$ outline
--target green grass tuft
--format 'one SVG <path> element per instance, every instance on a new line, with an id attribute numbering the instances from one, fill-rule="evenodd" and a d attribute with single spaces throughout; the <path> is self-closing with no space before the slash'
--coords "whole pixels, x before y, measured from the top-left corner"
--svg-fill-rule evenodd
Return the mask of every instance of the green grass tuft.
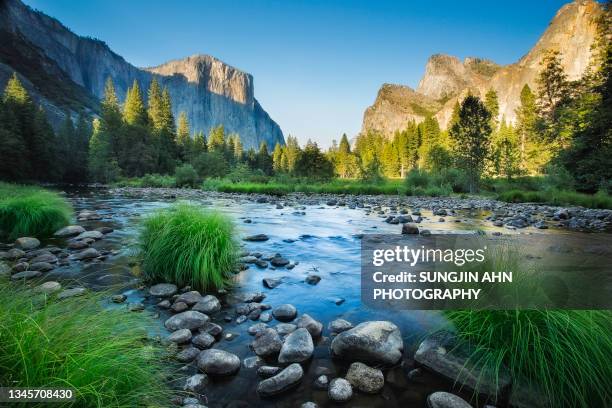
<path id="1" fill-rule="evenodd" d="M 172 282 L 180 286 L 189 285 L 196 289 L 205 290 L 225 287 L 229 284 L 236 264 L 238 247 L 234 237 L 234 224 L 226 215 L 215 212 L 202 210 L 195 206 L 183 203 L 168 209 L 157 212 L 145 220 L 140 237 L 140 247 L 143 260 L 143 270 L 145 278 L 154 282 Z"/>
<path id="2" fill-rule="evenodd" d="M 171 397 L 171 392 L 165 382 L 166 374 L 159 348 L 146 344 L 146 330 L 143 315 L 116 309 L 112 310 L 104 308 L 102 295 L 94 295 L 58 301 L 43 296 L 32 297 L 31 292 L 25 288 L 4 284 L 0 286 L 0 302 L 4 305 L 0 309 L 0 386 L 28 387 L 72 388 L 75 392 L 76 401 L 64 404 L 54 403 L 58 406 L 123 407 L 167 405 Z"/>
<path id="3" fill-rule="evenodd" d="M 497 200 L 508 202 L 524 202 L 545 203 L 551 205 L 560 206 L 575 205 L 588 208 L 607 209 L 612 209 L 612 196 L 602 192 L 592 195 L 580 193 L 572 191 L 552 190 L 533 191 L 515 190 L 511 190 L 498 193 Z"/>
<path id="4" fill-rule="evenodd" d="M 502 364 L 508 367 L 514 381 L 531 385 L 542 391 L 553 407 L 585 407 L 603 406 L 612 399 L 609 382 L 612 377 L 612 366 L 609 361 L 612 354 L 612 340 L 609 335 L 612 328 L 612 315 L 610 311 L 517 310 L 499 311 L 474 310 L 447 311 L 447 316 L 455 326 L 460 338 L 476 349 L 472 357 L 483 369 L 497 371 Z"/>
<path id="5" fill-rule="evenodd" d="M 0 183 L 0 235 L 13 239 L 23 236 L 33 236 L 41 238 L 48 236 L 69 223 L 72 212 L 72 208 L 67 201 L 55 193 L 34 187 L 18 186 Z"/>

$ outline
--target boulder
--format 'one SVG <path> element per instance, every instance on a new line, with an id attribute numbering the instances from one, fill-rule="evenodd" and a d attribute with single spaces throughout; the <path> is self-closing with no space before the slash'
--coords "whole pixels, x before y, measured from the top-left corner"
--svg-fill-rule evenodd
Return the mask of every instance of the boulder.
<path id="1" fill-rule="evenodd" d="M 47 272 L 55 268 L 54 267 L 53 265 L 47 262 L 35 262 L 37 263 L 32 263 L 29 268 L 32 271 Z"/>
<path id="2" fill-rule="evenodd" d="M 384 376 L 381 370 L 367 366 L 368 365 L 358 362 L 354 362 L 350 366 L 346 376 L 346 379 L 350 382 L 353 387 L 362 392 L 372 394 L 377 393 L 384 387 Z"/>
<path id="3" fill-rule="evenodd" d="M 307 329 L 310 334 L 313 338 L 317 338 L 321 336 L 322 331 L 323 327 L 323 324 L 317 321 L 307 314 L 302 314 L 295 322 L 298 328 L 303 328 Z"/>
<path id="4" fill-rule="evenodd" d="M 184 363 L 188 363 L 194 360 L 199 356 L 200 350 L 194 347 L 190 346 L 180 351 L 175 357 L 179 362 Z"/>
<path id="5" fill-rule="evenodd" d="M 427 404 L 429 408 L 471 408 L 471 405 L 461 398 L 453 394 L 446 392 L 434 392 L 427 397 Z"/>
<path id="6" fill-rule="evenodd" d="M 150 295 L 156 297 L 170 297 L 177 293 L 178 290 L 176 285 L 169 283 L 160 283 L 150 287 L 149 290 Z"/>
<path id="7" fill-rule="evenodd" d="M 508 371 L 505 367 L 501 367 L 497 376 L 493 373 L 482 372 L 482 370 L 473 369 L 470 357 L 473 353 L 467 346 L 459 344 L 454 334 L 447 331 L 442 331 L 432 334 L 422 342 L 416 352 L 414 358 L 416 362 L 452 381 L 487 395 L 500 396 L 510 385 L 511 379 Z"/>
<path id="8" fill-rule="evenodd" d="M 279 306 L 273 310 L 272 314 L 274 318 L 282 322 L 287 322 L 291 321 L 296 318 L 297 313 L 297 309 L 293 305 L 289 304 L 284 304 Z"/>
<path id="9" fill-rule="evenodd" d="M 61 285 L 59 282 L 53 281 L 48 281 L 34 288 L 34 291 L 40 293 L 50 294 L 58 291 L 61 290 Z"/>
<path id="10" fill-rule="evenodd" d="M 213 336 L 218 336 L 223 330 L 223 328 L 219 325 L 215 323 L 208 321 L 210 322 L 206 322 L 200 329 L 200 333 L 207 333 Z"/>
<path id="11" fill-rule="evenodd" d="M 221 310 L 221 304 L 219 300 L 215 296 L 211 295 L 206 295 L 200 300 L 192 306 L 192 310 L 201 312 L 207 314 L 211 314 L 217 312 Z"/>
<path id="12" fill-rule="evenodd" d="M 58 260 L 56 256 L 50 253 L 45 251 L 45 253 L 41 253 L 41 254 L 34 257 L 30 262 L 33 263 L 37 263 L 41 262 L 48 263 L 56 263 Z"/>
<path id="13" fill-rule="evenodd" d="M 88 248 L 84 250 L 71 255 L 71 258 L 77 260 L 84 260 L 89 259 L 96 258 L 100 256 L 100 253 L 94 248 Z"/>
<path id="14" fill-rule="evenodd" d="M 301 380 L 304 373 L 302 368 L 299 364 L 295 363 L 290 365 L 274 376 L 260 382 L 257 388 L 257 392 L 260 396 L 264 397 L 276 395 L 285 391 L 297 385 Z"/>
<path id="15" fill-rule="evenodd" d="M 229 352 L 217 349 L 208 349 L 200 352 L 196 361 L 197 367 L 206 374 L 214 376 L 222 376 L 235 374 L 240 368 L 240 358 L 234 354 Z"/>
<path id="16" fill-rule="evenodd" d="M 285 336 L 293 332 L 298 328 L 295 324 L 287 323 L 280 323 L 273 328 L 277 331 L 279 335 L 284 336 Z"/>
<path id="17" fill-rule="evenodd" d="M 344 402 L 349 401 L 352 397 L 353 393 L 351 385 L 348 381 L 342 378 L 335 378 L 330 382 L 328 390 L 328 395 L 331 400 L 335 402 Z"/>
<path id="18" fill-rule="evenodd" d="M 266 328 L 257 334 L 254 340 L 252 341 L 251 346 L 256 354 L 261 357 L 270 357 L 277 354 L 280 351 L 283 344 L 281 339 L 279 335 L 276 330 L 270 328 Z"/>
<path id="19" fill-rule="evenodd" d="M 38 277 L 42 275 L 43 274 L 39 271 L 28 270 L 26 271 L 21 272 L 11 275 L 11 279 L 15 280 L 26 279 L 30 279 Z"/>
<path id="20" fill-rule="evenodd" d="M 77 288 L 66 289 L 59 293 L 57 297 L 59 299 L 63 299 L 80 296 L 84 295 L 87 291 L 88 290 L 83 287 L 75 287 Z"/>
<path id="21" fill-rule="evenodd" d="M 206 315 L 196 311 L 186 311 L 175 315 L 166 320 L 164 324 L 167 329 L 171 331 L 174 331 L 182 329 L 187 329 L 192 330 L 197 329 L 203 326 L 210 318 Z"/>
<path id="22" fill-rule="evenodd" d="M 273 377 L 281 371 L 281 367 L 267 366 L 262 366 L 258 368 L 257 373 L 260 377 L 267 378 Z"/>
<path id="23" fill-rule="evenodd" d="M 282 283 L 282 279 L 280 278 L 266 278 L 262 279 L 263 286 L 267 288 L 272 289 L 278 286 Z"/>
<path id="24" fill-rule="evenodd" d="M 407 235 L 415 235 L 419 234 L 419 230 L 417 226 L 415 224 L 411 223 L 406 223 L 402 225 L 402 228 L 401 233 Z"/>
<path id="25" fill-rule="evenodd" d="M 171 342 L 179 344 L 183 344 L 186 343 L 190 341 L 192 337 L 192 332 L 188 329 L 180 329 L 170 334 L 167 339 L 170 343 Z"/>
<path id="26" fill-rule="evenodd" d="M 54 233 L 54 236 L 61 237 L 69 237 L 78 235 L 84 232 L 85 232 L 85 230 L 82 226 L 76 225 L 70 225 L 63 228 L 62 228 Z"/>
<path id="27" fill-rule="evenodd" d="M 338 319 L 334 320 L 328 324 L 328 329 L 331 333 L 335 334 L 343 332 L 351 329 L 354 327 L 353 324 L 348 321 L 344 319 Z"/>
<path id="28" fill-rule="evenodd" d="M 192 338 L 192 344 L 201 349 L 207 349 L 211 347 L 214 343 L 215 342 L 215 338 L 211 335 L 207 333 L 201 333 Z"/>
<path id="29" fill-rule="evenodd" d="M 269 326 L 265 323 L 258 323 L 251 326 L 247 329 L 248 334 L 252 335 L 256 335 L 260 332 L 267 328 Z"/>
<path id="30" fill-rule="evenodd" d="M 400 331 L 397 326 L 388 321 L 369 321 L 360 324 L 353 328 L 337 335 L 332 341 L 331 346 L 333 356 L 349 361 L 358 361 L 374 365 L 383 365 L 388 366 L 397 364 L 401 360 L 403 349 L 403 342 Z"/>
<path id="31" fill-rule="evenodd" d="M 280 350 L 278 362 L 282 364 L 293 363 L 300 363 L 307 360 L 311 357 L 314 350 L 314 347 L 311 335 L 306 328 L 299 328 L 287 336 Z"/>
<path id="32" fill-rule="evenodd" d="M 102 232 L 93 230 L 91 231 L 87 231 L 83 232 L 77 236 L 76 237 L 75 239 L 78 240 L 90 239 L 97 240 L 102 239 L 104 234 Z"/>
<path id="33" fill-rule="evenodd" d="M 199 292 L 194 290 L 195 291 L 190 291 L 183 293 L 179 295 L 175 302 L 182 302 L 186 303 L 190 307 L 194 305 L 203 299 L 200 293 Z"/>
<path id="34" fill-rule="evenodd" d="M 17 247 L 21 248 L 23 250 L 30 250 L 36 248 L 40 245 L 40 241 L 37 239 L 33 237 L 21 237 L 17 239 L 16 239 L 15 243 Z"/>

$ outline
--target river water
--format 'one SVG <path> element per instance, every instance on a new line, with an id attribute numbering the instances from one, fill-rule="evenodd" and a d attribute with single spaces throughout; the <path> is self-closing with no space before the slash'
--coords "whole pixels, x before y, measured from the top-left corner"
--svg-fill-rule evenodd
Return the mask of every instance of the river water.
<path id="1" fill-rule="evenodd" d="M 328 206 L 323 199 L 318 202 L 296 202 L 279 209 L 273 202 L 259 203 L 246 196 L 199 193 L 189 199 L 204 208 L 213 208 L 227 214 L 234 219 L 239 237 L 263 233 L 271 238 L 265 242 L 243 242 L 244 250 L 266 254 L 280 253 L 285 258 L 298 263 L 293 270 L 251 267 L 237 275 L 235 286 L 229 291 L 232 295 L 248 292 L 262 292 L 266 294 L 265 302 L 273 307 L 290 302 L 302 313 L 307 313 L 324 325 L 323 338 L 315 343 L 314 357 L 305 367 L 305 376 L 297 388 L 273 399 L 260 399 L 255 391 L 259 379 L 254 368 L 242 368 L 238 374 L 227 379 L 213 380 L 208 387 L 207 400 L 201 402 L 210 407 L 233 406 L 264 406 L 295 407 L 306 401 L 313 401 L 322 406 L 332 406 L 325 391 L 316 390 L 312 385 L 317 367 L 327 367 L 338 376 L 345 376 L 346 365 L 329 359 L 328 323 L 339 317 L 356 324 L 368 320 L 392 320 L 401 330 L 405 346 L 405 360 L 403 365 L 387 372 L 384 391 L 374 397 L 356 393 L 347 406 L 376 407 L 426 407 L 425 396 L 434 391 L 452 389 L 452 384 L 426 373 L 422 382 L 408 382 L 405 374 L 413 368 L 411 357 L 422 338 L 431 331 L 442 327 L 447 323 L 437 311 L 390 311 L 369 309 L 360 302 L 360 234 L 375 233 L 400 234 L 401 225 L 386 224 L 382 214 L 362 208 L 351 209 L 346 206 Z M 137 288 L 138 265 L 133 260 L 140 221 L 153 211 L 169 206 L 177 200 L 172 195 L 144 194 L 126 195 L 100 189 L 70 190 L 67 195 L 77 212 L 84 209 L 94 210 L 103 216 L 103 220 L 80 223 L 87 228 L 110 226 L 115 230 L 93 245 L 98 249 L 111 251 L 107 259 L 86 264 L 74 263 L 54 270 L 45 275 L 45 280 L 59 280 L 66 286 L 71 281 L 94 289 L 113 287 L 128 295 L 128 302 L 145 302 L 147 314 L 159 314 L 159 325 L 153 335 L 168 336 L 162 324 L 168 314 L 158 309 L 146 296 L 146 292 Z M 429 229 L 433 233 L 456 232 L 471 232 L 478 229 L 506 233 L 516 233 L 503 228 L 498 228 L 485 221 L 486 211 L 459 213 L 457 217 L 447 216 L 443 223 L 428 210 L 421 210 L 424 219 L 420 227 Z M 234 352 L 242 359 L 255 356 L 248 346 L 253 339 L 246 331 L 253 321 L 238 324 L 222 320 L 227 316 L 236 317 L 228 305 L 212 320 L 224 326 L 224 332 L 237 335 L 233 340 L 222 339 L 213 347 Z M 282 278 L 282 284 L 274 289 L 265 289 L 262 284 L 262 278 Z M 322 277 L 316 286 L 303 281 L 310 273 Z M 194 366 L 177 372 L 177 377 L 195 373 Z M 529 228 L 521 233 L 536 233 L 535 229 Z M 64 244 L 52 239 L 49 244 Z M 552 228 L 546 234 L 559 233 Z M 454 391 L 469 398 L 466 392 Z"/>

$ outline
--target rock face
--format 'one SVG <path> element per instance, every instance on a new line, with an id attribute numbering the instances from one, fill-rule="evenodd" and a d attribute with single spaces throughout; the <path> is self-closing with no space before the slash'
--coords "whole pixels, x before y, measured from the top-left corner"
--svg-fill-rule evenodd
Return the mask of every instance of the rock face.
<path id="1" fill-rule="evenodd" d="M 280 128 L 263 109 L 255 98 L 253 77 L 211 56 L 205 55 L 195 55 L 181 60 L 171 61 L 156 67 L 141 69 L 130 64 L 114 52 L 102 41 L 76 35 L 55 19 L 32 9 L 17 0 L 5 0 L 0 3 L 0 86 L 3 89 L 14 70 L 20 74 L 27 89 L 31 91 L 36 102 L 44 107 L 54 125 L 59 125 L 63 117 L 62 111 L 70 106 L 80 106 L 91 112 L 98 112 L 98 101 L 103 95 L 105 81 L 109 76 L 113 79 L 118 96 L 123 99 L 127 89 L 136 79 L 145 90 L 155 76 L 163 86 L 167 86 L 172 98 L 175 118 L 182 111 L 186 112 L 192 130 L 208 132 L 212 127 L 223 124 L 227 133 L 238 132 L 245 147 L 258 147 L 263 140 L 272 148 L 277 142 L 284 143 L 283 133 Z"/>
<path id="2" fill-rule="evenodd" d="M 591 59 L 591 47 L 596 37 L 597 28 L 596 21 L 603 11 L 597 2 L 590 0 L 580 0 L 563 6 L 558 12 L 535 46 L 522 58 L 517 62 L 509 65 L 501 66 L 489 60 L 478 58 L 467 58 L 462 61 L 452 56 L 439 54 L 431 56 L 426 66 L 425 73 L 416 90 L 401 85 L 383 84 L 373 105 L 367 108 L 364 114 L 362 132 L 378 131 L 390 137 L 394 131 L 404 129 L 408 120 L 422 121 L 427 115 L 435 115 L 442 128 L 446 128 L 456 102 L 461 100 L 470 92 L 483 98 L 486 92 L 492 87 L 497 93 L 500 107 L 499 118 L 505 117 L 507 121 L 514 122 L 516 118 L 515 110 L 520 104 L 520 93 L 524 85 L 528 84 L 535 93 L 537 88 L 536 79 L 541 68 L 540 63 L 547 50 L 560 51 L 562 65 L 570 80 L 575 80 L 582 76 Z"/>

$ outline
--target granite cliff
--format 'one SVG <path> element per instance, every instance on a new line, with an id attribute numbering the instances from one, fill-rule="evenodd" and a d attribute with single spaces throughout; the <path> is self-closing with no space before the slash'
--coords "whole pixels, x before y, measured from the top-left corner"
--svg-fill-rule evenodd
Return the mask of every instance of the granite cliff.
<path id="1" fill-rule="evenodd" d="M 478 58 L 466 58 L 463 62 L 455 57 L 441 54 L 433 55 L 426 64 L 425 73 L 416 90 L 400 85 L 384 84 L 379 91 L 374 104 L 365 110 L 362 127 L 363 132 L 374 130 L 390 135 L 396 130 L 404 128 L 406 123 L 411 120 L 421 121 L 428 115 L 435 115 L 443 128 L 447 126 L 455 103 L 463 98 L 469 92 L 484 97 L 488 89 L 492 88 L 497 92 L 500 106 L 500 117 L 512 122 L 516 119 L 515 110 L 520 105 L 520 91 L 526 83 L 535 91 L 537 87 L 536 80 L 544 54 L 549 50 L 560 51 L 562 64 L 569 79 L 574 80 L 581 77 L 591 59 L 591 48 L 597 33 L 597 19 L 602 11 L 601 6 L 594 0 L 580 0 L 565 5 L 560 9 L 534 47 L 516 63 L 501 66 L 489 60 Z"/>
<path id="2" fill-rule="evenodd" d="M 153 77 L 157 77 L 162 86 L 167 86 L 173 99 L 173 110 L 176 118 L 181 110 L 186 112 L 193 130 L 208 132 L 210 128 L 222 124 L 228 132 L 238 133 L 246 147 L 258 147 L 263 140 L 273 147 L 277 142 L 284 143 L 284 138 L 280 128 L 261 107 L 254 95 L 253 77 L 211 56 L 197 55 L 151 68 L 139 68 L 132 65 L 101 41 L 76 35 L 57 20 L 30 8 L 17 0 L 0 0 L 0 88 L 4 87 L 12 72 L 16 71 L 36 101 L 47 110 L 52 123 L 58 124 L 67 112 L 75 112 L 82 109 L 95 114 L 99 108 L 99 100 L 103 95 L 105 81 L 109 77 L 113 79 L 119 97 L 123 98 L 128 87 L 136 80 L 146 89 Z"/>

